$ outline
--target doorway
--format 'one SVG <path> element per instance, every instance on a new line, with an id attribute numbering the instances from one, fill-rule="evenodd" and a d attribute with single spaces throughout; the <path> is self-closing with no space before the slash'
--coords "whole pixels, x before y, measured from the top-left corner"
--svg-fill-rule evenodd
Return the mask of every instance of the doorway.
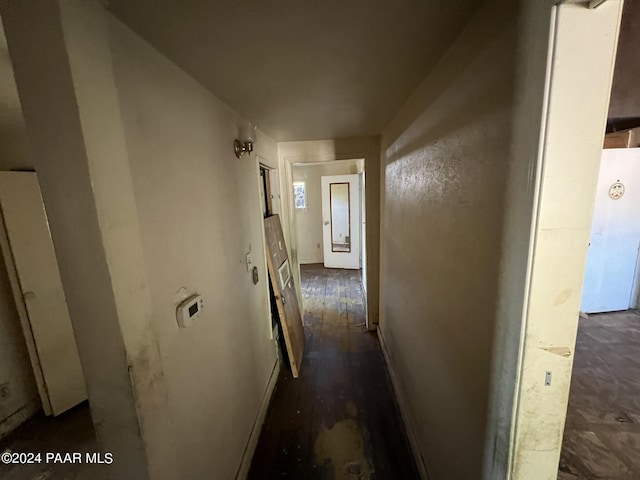
<path id="1" fill-rule="evenodd" d="M 44 411 L 48 415 L 57 416 L 87 399 L 82 369 L 60 276 L 59 270 L 36 173 L 32 172 L 0 172 L 0 206 L 2 213 L 0 242 L 13 293 Z"/>
<path id="2" fill-rule="evenodd" d="M 638 278 L 638 250 L 640 243 L 640 148 L 605 148 L 602 155 L 591 234 L 588 253 L 581 306 L 580 311 L 587 313 L 597 313 L 619 311 L 637 308 Z"/>
<path id="3" fill-rule="evenodd" d="M 607 136 L 601 160 L 582 297 L 574 363 L 560 465 L 560 478 L 640 478 L 640 464 L 637 460 L 637 444 L 640 434 L 640 361 L 636 353 L 640 347 L 640 315 L 637 311 L 639 274 L 638 259 L 640 244 L 640 148 L 608 148 L 615 133 Z"/>
<path id="4" fill-rule="evenodd" d="M 640 4 L 626 0 L 623 8 L 616 54 L 604 142 L 600 141 L 601 155 L 595 191 L 595 200 L 588 246 L 570 388 L 558 475 L 560 479 L 587 478 L 605 478 L 609 479 L 640 478 L 640 462 L 637 455 L 640 436 L 640 361 L 637 353 L 640 348 L 640 317 L 638 310 L 640 227 L 640 93 L 636 73 L 640 63 L 637 55 L 638 31 L 637 26 L 640 21 Z M 609 2 L 612 10 L 621 8 L 613 2 Z"/>
<path id="5" fill-rule="evenodd" d="M 292 214 L 290 223 L 292 246 L 300 271 L 300 284 L 304 284 L 304 265 L 310 265 L 328 268 L 355 270 L 361 284 L 366 306 L 366 235 L 365 164 L 363 159 L 301 163 L 292 163 Z"/>
<path id="6" fill-rule="evenodd" d="M 12 293 L 16 315 L 28 354 L 19 360 L 25 365 L 14 365 L 24 370 L 25 374 L 18 380 L 24 384 L 35 383 L 38 398 L 36 407 L 26 415 L 21 415 L 26 407 L 13 396 L 15 385 L 5 384 L 3 395 L 13 401 L 18 409 L 10 417 L 2 419 L 3 423 L 12 423 L 11 428 L 3 429 L 0 452 L 32 452 L 44 456 L 46 452 L 66 452 L 93 453 L 99 450 L 88 404 L 84 379 L 61 279 L 36 172 L 0 172 L 0 244 L 7 272 L 6 279 L 8 288 Z M 65 464 L 49 465 L 44 460 L 31 465 L 30 475 L 39 477 L 38 473 L 51 478 L 65 478 L 87 475 L 93 478 L 106 478 L 106 471 L 103 466 Z M 24 478 L 24 466 L 17 462 L 3 462 L 0 466 L 0 478 Z M 19 423 L 12 420 L 14 415 L 22 416 Z M 5 358 L 6 362 L 18 362 L 15 358 Z"/>
<path id="7" fill-rule="evenodd" d="M 274 214 L 279 212 L 278 204 L 279 206 L 278 179 L 277 170 L 260 163 L 259 164 L 260 186 L 260 198 L 262 209 L 263 218 L 266 218 Z"/>
<path id="8" fill-rule="evenodd" d="M 268 251 L 266 231 L 266 219 L 281 212 L 280 203 L 281 199 L 280 194 L 278 170 L 263 163 L 258 159 L 259 187 L 259 193 L 262 216 L 265 222 L 263 222 L 264 248 L 265 257 L 264 260 L 264 268 L 267 270 L 268 258 L 267 260 Z M 278 358 L 280 363 L 289 361 L 288 356 L 286 343 L 278 307 L 277 298 L 271 276 L 267 271 L 265 281 L 267 286 L 269 298 L 269 313 L 271 337 L 275 344 Z"/>

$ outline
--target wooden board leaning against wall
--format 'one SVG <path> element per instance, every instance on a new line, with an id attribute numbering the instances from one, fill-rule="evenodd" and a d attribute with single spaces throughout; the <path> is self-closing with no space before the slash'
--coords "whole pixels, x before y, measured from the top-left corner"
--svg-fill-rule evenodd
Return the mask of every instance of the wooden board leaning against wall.
<path id="1" fill-rule="evenodd" d="M 292 273 L 279 216 L 274 215 L 265 219 L 265 234 L 267 246 L 267 264 L 273 287 L 284 338 L 293 376 L 297 379 L 299 375 L 304 349 L 304 331 Z"/>

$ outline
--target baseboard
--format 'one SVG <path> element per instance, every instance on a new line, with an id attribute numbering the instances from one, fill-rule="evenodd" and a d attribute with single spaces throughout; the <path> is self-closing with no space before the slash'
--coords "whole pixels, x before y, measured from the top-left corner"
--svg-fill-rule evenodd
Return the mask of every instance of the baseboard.
<path id="1" fill-rule="evenodd" d="M 377 328 L 377 332 L 378 336 L 389 375 L 391 379 L 392 385 L 400 411 L 401 416 L 408 438 L 415 462 L 421 479 L 424 480 L 430 480 L 427 467 L 422 456 L 416 434 L 413 427 L 414 423 L 413 418 L 408 408 L 404 393 L 401 389 L 393 368 L 381 328 Z"/>
<path id="2" fill-rule="evenodd" d="M 276 360 L 275 364 L 264 394 L 260 410 L 255 420 L 236 476 L 236 480 L 243 480 L 247 477 L 251 464 L 252 460 L 266 416 L 271 399 L 279 376 L 280 366 L 280 361 Z"/>
<path id="3" fill-rule="evenodd" d="M 314 258 L 300 258 L 298 261 L 300 265 L 309 265 L 322 264 L 324 263 L 322 258 L 318 259 Z"/>

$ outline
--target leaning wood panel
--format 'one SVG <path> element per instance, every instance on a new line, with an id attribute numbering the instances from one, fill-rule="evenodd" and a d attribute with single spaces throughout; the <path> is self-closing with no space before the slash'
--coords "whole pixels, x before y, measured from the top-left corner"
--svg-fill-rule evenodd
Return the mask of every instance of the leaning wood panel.
<path id="1" fill-rule="evenodd" d="M 304 331 L 290 263 L 289 262 L 279 216 L 274 215 L 265 219 L 265 232 L 267 247 L 267 263 L 275 295 L 283 332 L 293 376 L 297 378 L 299 374 L 304 348 Z"/>

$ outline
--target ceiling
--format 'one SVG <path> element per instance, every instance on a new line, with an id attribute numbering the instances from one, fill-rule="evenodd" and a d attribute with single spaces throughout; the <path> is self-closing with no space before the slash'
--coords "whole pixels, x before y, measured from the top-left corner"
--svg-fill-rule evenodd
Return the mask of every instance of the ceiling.
<path id="1" fill-rule="evenodd" d="M 379 134 L 464 25 L 478 0 L 341 0 L 154 0 L 152 9 L 150 0 L 103 0 L 112 12 L 216 95 L 279 141 L 331 138 Z M 636 52 L 640 2 L 626 2 L 613 87 L 610 117 L 640 117 L 640 93 Z M 27 138 L 1 22 L 0 24 L 0 155 L 15 162 L 17 168 L 28 166 Z"/>
<path id="2" fill-rule="evenodd" d="M 479 0 L 156 0 L 108 0 L 108 8 L 112 13 L 217 96 L 277 141 L 322 139 L 379 134 L 474 13 Z"/>

